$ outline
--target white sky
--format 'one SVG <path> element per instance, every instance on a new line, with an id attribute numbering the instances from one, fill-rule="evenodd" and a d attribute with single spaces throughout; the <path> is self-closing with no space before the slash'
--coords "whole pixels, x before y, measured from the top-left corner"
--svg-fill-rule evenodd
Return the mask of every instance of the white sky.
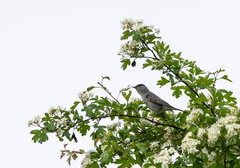
<path id="1" fill-rule="evenodd" d="M 220 86 L 233 91 L 239 100 L 239 61 L 240 27 L 239 23 L 240 9 L 240 2 L 236 0 L 152 0 L 148 1 L 140 0 L 90 0 L 86 1 L 76 0 L 67 1 L 59 0 L 43 0 L 39 1 L 27 0 L 0 1 L 0 74 L 1 80 L 0 89 L 1 119 L 0 125 L 1 131 L 0 143 L 2 147 L 0 167 L 10 168 L 15 167 L 35 168 L 52 167 L 67 168 L 66 158 L 59 160 L 62 143 L 58 142 L 54 136 L 50 136 L 50 141 L 41 145 L 32 143 L 29 132 L 32 128 L 27 128 L 27 121 L 37 115 L 41 115 L 52 106 L 70 107 L 77 98 L 77 93 L 96 83 L 103 76 L 107 75 L 111 77 L 111 82 L 106 82 L 116 95 L 118 90 L 127 86 L 142 83 L 146 84 L 149 88 L 174 106 L 184 109 L 186 105 L 186 100 L 172 98 L 169 87 L 159 88 L 155 85 L 160 76 L 159 72 L 151 72 L 147 70 L 141 70 L 140 66 L 124 71 L 120 69 L 118 52 L 121 44 L 120 38 L 121 32 L 120 21 L 125 18 L 142 19 L 147 23 L 159 27 L 164 41 L 171 45 L 172 51 L 183 52 L 182 57 L 192 60 L 196 60 L 198 65 L 205 70 L 213 71 L 223 67 L 233 83 L 222 82 Z M 75 145 L 75 150 L 81 147 L 88 148 L 85 144 L 92 144 L 79 137 L 80 143 Z M 80 160 L 76 160 L 71 167 L 79 167 Z"/>

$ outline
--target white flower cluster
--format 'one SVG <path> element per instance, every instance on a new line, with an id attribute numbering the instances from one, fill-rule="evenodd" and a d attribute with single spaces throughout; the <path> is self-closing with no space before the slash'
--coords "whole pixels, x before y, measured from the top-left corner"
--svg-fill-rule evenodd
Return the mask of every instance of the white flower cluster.
<path id="1" fill-rule="evenodd" d="M 157 34 L 161 33 L 160 32 L 160 30 L 155 28 L 153 28 L 155 27 L 151 25 L 149 26 L 144 25 L 144 22 L 141 20 L 137 20 L 135 21 L 131 19 L 123 19 L 125 20 L 121 21 L 123 31 L 124 30 L 133 30 L 137 31 L 143 29 L 143 28 L 147 29 L 151 29 Z"/>
<path id="2" fill-rule="evenodd" d="M 170 156 L 176 152 L 176 150 L 174 148 L 170 147 L 169 149 L 167 148 L 162 149 L 159 154 L 154 154 L 152 157 L 155 164 L 160 163 L 162 164 L 162 168 L 168 168 L 170 163 L 172 162 L 172 157 Z M 150 148 L 155 148 L 160 144 L 156 141 L 155 141 L 151 143 Z M 149 163 L 149 158 L 147 158 L 142 165 L 143 168 L 145 167 L 145 164 Z M 149 166 L 152 168 L 157 168 L 154 166 Z"/>
<path id="3" fill-rule="evenodd" d="M 61 118 L 58 122 L 57 120 L 57 125 L 59 126 L 63 126 L 67 124 L 67 121 L 68 119 L 64 117 L 65 118 Z"/>
<path id="4" fill-rule="evenodd" d="M 60 106 L 56 107 L 58 108 L 52 107 L 50 108 L 48 112 L 50 116 L 53 116 L 60 112 L 60 110 L 64 109 Z"/>
<path id="5" fill-rule="evenodd" d="M 205 133 L 207 132 L 206 129 L 202 128 L 199 128 L 198 130 L 197 137 L 202 138 Z"/>
<path id="6" fill-rule="evenodd" d="M 190 114 L 186 117 L 186 122 L 189 123 L 195 123 L 193 122 L 197 120 L 199 115 L 202 113 L 203 113 L 201 109 L 193 109 Z"/>
<path id="7" fill-rule="evenodd" d="M 211 164 L 215 163 L 214 160 L 216 157 L 216 152 L 212 151 L 210 154 L 205 146 L 204 148 L 200 151 L 204 153 L 208 156 L 208 160 L 207 163 L 205 163 L 204 167 L 209 167 Z M 199 157 L 201 157 L 201 155 L 199 152 Z"/>
<path id="8" fill-rule="evenodd" d="M 159 142 L 158 141 L 154 141 L 150 143 L 150 149 L 152 150 L 156 150 L 159 146 Z"/>
<path id="9" fill-rule="evenodd" d="M 119 121 L 120 122 L 116 122 L 112 124 L 108 125 L 107 124 L 107 129 L 110 130 L 111 130 L 115 131 L 117 127 L 120 127 L 121 126 L 121 122 Z"/>
<path id="10" fill-rule="evenodd" d="M 85 92 L 80 92 L 78 95 L 79 98 L 83 101 L 87 101 L 91 98 L 93 97 L 93 93 L 91 92 L 83 91 Z"/>
<path id="11" fill-rule="evenodd" d="M 192 134 L 192 132 L 188 132 L 185 136 L 182 141 L 181 147 L 183 151 L 185 151 L 189 154 L 193 154 L 197 152 L 198 152 L 197 145 L 200 144 L 200 141 L 196 139 L 191 138 Z"/>
<path id="12" fill-rule="evenodd" d="M 238 120 L 237 116 L 229 115 L 230 116 L 222 117 L 206 131 L 208 131 L 208 142 L 209 146 L 213 147 L 221 134 L 221 128 L 224 127 L 226 128 L 227 132 L 227 134 L 225 136 L 226 140 L 228 140 L 233 136 L 238 134 L 240 129 L 240 124 L 237 124 L 236 121 Z"/>
<path id="13" fill-rule="evenodd" d="M 137 20 L 135 21 L 131 19 L 123 19 L 125 20 L 121 21 L 123 31 L 124 30 L 129 30 L 127 29 L 134 30 L 138 30 L 142 27 L 144 22 L 141 20 Z"/>
<path id="14" fill-rule="evenodd" d="M 163 149 L 160 153 L 155 155 L 154 157 L 155 157 L 154 159 L 154 163 L 162 163 L 162 168 L 168 168 L 170 163 L 171 163 L 171 159 L 172 159 L 167 148 Z"/>
<path id="15" fill-rule="evenodd" d="M 152 70 L 155 69 L 162 69 L 162 68 L 164 65 L 165 60 L 163 59 L 159 59 L 161 60 L 157 60 L 153 62 L 152 66 Z"/>
<path id="16" fill-rule="evenodd" d="M 81 168 L 86 168 L 90 166 L 92 162 L 91 159 L 91 152 L 96 152 L 92 150 L 89 151 L 85 152 L 85 156 L 81 163 Z"/>
<path id="17" fill-rule="evenodd" d="M 240 109 L 238 108 L 229 108 L 230 110 L 230 115 L 237 116 L 239 115 L 240 111 Z"/>
<path id="18" fill-rule="evenodd" d="M 221 125 L 213 124 L 208 130 L 208 142 L 209 146 L 214 146 L 216 141 L 217 141 L 221 133 L 220 132 L 220 128 L 219 126 Z"/>
<path id="19" fill-rule="evenodd" d="M 34 119 L 28 121 L 28 126 L 30 127 L 32 125 L 39 125 L 41 121 L 41 117 L 39 116 L 35 116 Z"/>
<path id="20" fill-rule="evenodd" d="M 129 42 L 122 44 L 119 52 L 118 55 L 131 55 L 135 54 L 135 50 L 139 45 L 139 43 L 134 40 L 130 41 L 127 41 Z"/>
<path id="21" fill-rule="evenodd" d="M 164 137 L 167 141 L 172 134 L 173 130 L 174 129 L 170 127 L 166 127 L 164 130 L 166 131 L 164 135 Z"/>
<path id="22" fill-rule="evenodd" d="M 121 46 L 120 50 L 118 54 L 123 56 L 123 59 L 125 55 L 130 56 L 137 56 L 135 55 L 136 53 L 139 57 L 143 56 L 143 53 L 139 52 L 140 48 L 144 46 L 142 46 L 141 38 L 147 39 L 149 35 L 154 34 L 159 34 L 160 32 L 160 30 L 155 28 L 152 26 L 146 26 L 142 20 L 137 20 L 135 21 L 131 19 L 125 19 L 122 21 L 121 22 L 123 30 L 138 31 L 139 35 L 141 36 L 140 39 L 136 39 L 139 41 L 131 40 Z"/>

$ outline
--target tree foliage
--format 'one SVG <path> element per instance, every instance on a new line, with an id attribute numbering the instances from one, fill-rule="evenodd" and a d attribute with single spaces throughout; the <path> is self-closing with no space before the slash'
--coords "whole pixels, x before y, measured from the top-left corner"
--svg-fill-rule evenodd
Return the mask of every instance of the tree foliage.
<path id="1" fill-rule="evenodd" d="M 108 76 L 103 77 L 97 86 L 91 86 L 79 94 L 79 101 L 74 102 L 72 106 L 68 109 L 59 108 L 52 108 L 42 117 L 36 117 L 29 122 L 29 126 L 35 126 L 38 128 L 31 131 L 33 141 L 40 143 L 47 141 L 49 133 L 54 133 L 60 141 L 68 140 L 78 142 L 80 136 L 90 136 L 94 144 L 94 150 L 85 151 L 82 149 L 75 151 L 68 150 L 66 144 L 61 152 L 61 157 L 68 156 L 67 160 L 69 164 L 81 154 L 85 155 L 81 165 L 88 168 L 106 167 L 110 164 L 116 164 L 120 168 L 129 168 L 135 165 L 146 168 L 151 167 L 192 167 L 196 168 L 207 167 L 240 167 L 240 115 L 236 99 L 232 96 L 232 92 L 221 88 L 217 88 L 216 85 L 219 80 L 223 80 L 231 82 L 227 75 L 223 74 L 224 70 L 220 69 L 213 72 L 206 71 L 197 66 L 195 61 L 190 61 L 182 57 L 180 53 L 172 52 L 169 45 L 162 41 L 159 35 L 160 31 L 152 26 L 144 25 L 143 21 L 127 19 L 121 22 L 123 30 L 121 38 L 124 42 L 119 53 L 121 57 L 121 66 L 124 71 L 130 66 L 134 67 L 139 59 L 143 59 L 142 69 L 149 68 L 160 72 L 161 76 L 156 82 L 159 87 L 166 85 L 171 87 L 173 97 L 179 98 L 184 95 L 188 97 L 188 103 L 184 112 L 174 113 L 170 111 L 166 113 L 164 119 L 160 116 L 156 117 L 146 106 L 141 100 L 132 97 L 132 92 L 130 86 L 119 91 L 119 95 L 115 97 L 104 84 L 104 80 L 110 80 Z M 99 88 L 103 89 L 109 96 L 92 95 L 92 91 Z M 106 125 L 103 121 L 107 119 L 112 120 L 112 124 Z M 121 96 L 125 101 L 120 101 Z"/>

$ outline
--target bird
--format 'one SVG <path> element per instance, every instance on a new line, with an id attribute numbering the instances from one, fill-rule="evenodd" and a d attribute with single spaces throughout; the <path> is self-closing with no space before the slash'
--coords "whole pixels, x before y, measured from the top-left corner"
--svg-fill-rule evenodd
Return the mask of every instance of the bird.
<path id="1" fill-rule="evenodd" d="M 147 105 L 150 110 L 156 113 L 164 113 L 166 111 L 171 110 L 169 111 L 176 110 L 184 112 L 183 110 L 176 108 L 172 106 L 162 99 L 153 93 L 143 84 L 139 84 L 135 86 L 133 86 L 140 95 L 142 98 L 142 99 Z"/>

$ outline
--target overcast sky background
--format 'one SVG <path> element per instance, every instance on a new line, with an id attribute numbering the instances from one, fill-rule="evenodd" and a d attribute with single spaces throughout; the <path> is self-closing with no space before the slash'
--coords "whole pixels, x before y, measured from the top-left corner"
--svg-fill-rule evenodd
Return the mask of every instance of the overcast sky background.
<path id="1" fill-rule="evenodd" d="M 239 98 L 239 58 L 240 30 L 239 18 L 240 14 L 240 2 L 236 0 L 153 0 L 146 1 L 142 0 L 73 0 L 69 1 L 57 0 L 43 0 L 39 1 L 29 0 L 13 0 L 5 1 L 1 0 L 0 5 L 0 75 L 1 79 L 0 88 L 1 120 L 0 124 L 1 134 L 0 143 L 2 147 L 0 167 L 10 168 L 15 167 L 36 168 L 49 167 L 67 168 L 66 158 L 60 160 L 59 158 L 63 143 L 58 142 L 54 136 L 50 136 L 50 140 L 42 145 L 32 143 L 29 131 L 34 128 L 27 127 L 27 121 L 38 115 L 42 116 L 52 106 L 70 107 L 77 98 L 77 94 L 98 81 L 105 75 L 110 76 L 111 81 L 106 83 L 115 95 L 122 88 L 140 83 L 146 84 L 149 88 L 174 106 L 184 109 L 186 105 L 184 98 L 176 99 L 172 97 L 169 87 L 157 88 L 156 83 L 161 74 L 147 70 L 141 70 L 141 66 L 137 63 L 137 67 L 122 71 L 120 67 L 118 52 L 122 42 L 120 41 L 121 31 L 120 21 L 125 18 L 142 19 L 147 23 L 160 28 L 162 39 L 171 46 L 172 51 L 182 52 L 182 56 L 190 60 L 196 60 L 198 65 L 205 70 L 212 71 L 222 68 L 226 69 L 226 73 L 234 83 L 222 82 L 219 86 L 233 91 L 235 97 Z M 91 149 L 92 142 L 87 142 L 79 136 L 79 144 L 70 145 L 70 149 Z M 79 167 L 80 160 L 73 162 L 72 167 Z M 135 97 L 139 95 L 134 92 Z"/>

